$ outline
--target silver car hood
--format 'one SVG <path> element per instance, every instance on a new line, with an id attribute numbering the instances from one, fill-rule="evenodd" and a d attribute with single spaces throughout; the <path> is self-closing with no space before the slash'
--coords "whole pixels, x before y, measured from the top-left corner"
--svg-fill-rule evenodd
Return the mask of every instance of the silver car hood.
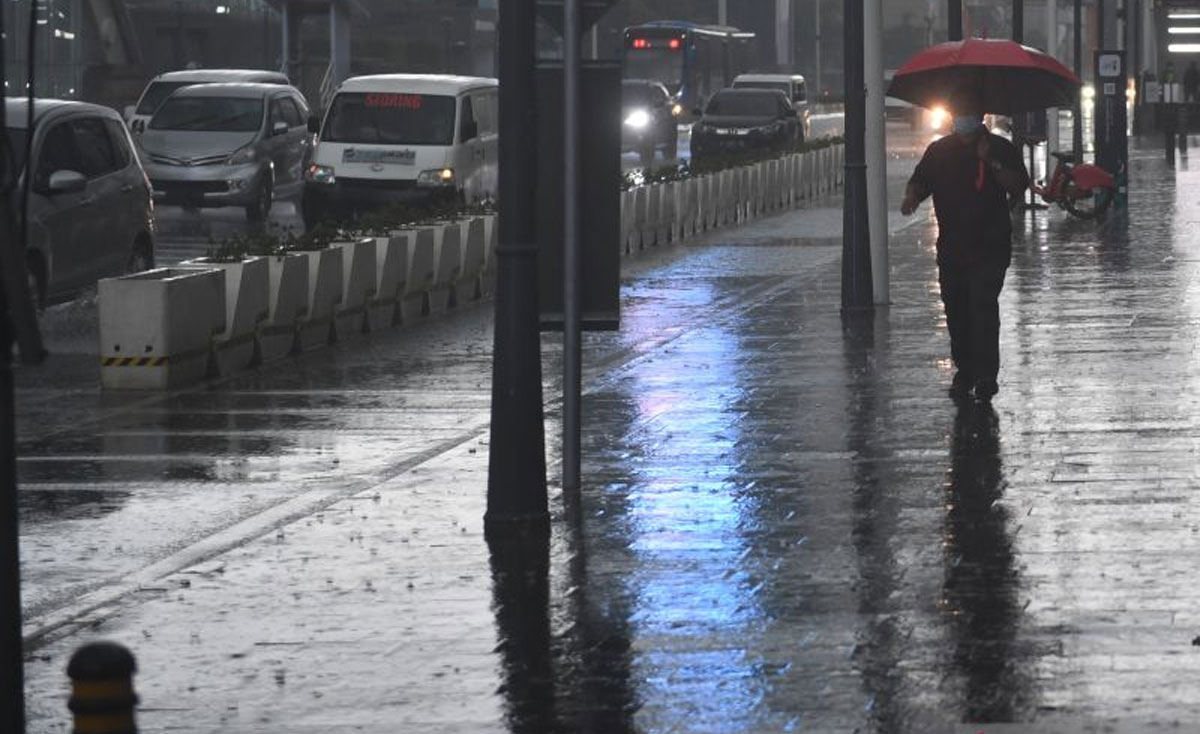
<path id="1" fill-rule="evenodd" d="M 183 161 L 187 161 L 228 155 L 254 141 L 258 134 L 249 132 L 176 131 L 147 129 L 141 138 L 141 147 L 150 155 Z"/>

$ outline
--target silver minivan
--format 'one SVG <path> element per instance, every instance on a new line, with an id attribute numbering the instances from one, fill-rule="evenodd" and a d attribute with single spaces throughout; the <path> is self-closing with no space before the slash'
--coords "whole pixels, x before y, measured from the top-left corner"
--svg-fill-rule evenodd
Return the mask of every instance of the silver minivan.
<path id="1" fill-rule="evenodd" d="M 173 204 L 196 208 L 235 206 L 245 208 L 248 218 L 255 221 L 265 219 L 274 199 L 299 199 L 303 191 L 304 171 L 311 156 L 313 135 L 308 131 L 309 108 L 299 90 L 284 84 L 200 84 L 175 91 L 156 111 L 140 140 L 156 203 Z"/>
<path id="2" fill-rule="evenodd" d="M 146 125 L 157 109 L 173 92 L 188 86 L 211 83 L 266 83 L 287 85 L 291 83 L 286 74 L 276 71 L 245 69 L 191 69 L 167 72 L 159 75 L 150 80 L 136 104 L 125 108 L 125 117 L 132 133 L 137 136 L 144 132 Z"/>
<path id="3" fill-rule="evenodd" d="M 34 100 L 33 162 L 29 206 L 29 241 L 26 254 L 31 289 L 40 306 L 70 300 L 99 279 L 154 267 L 154 227 L 150 187 L 122 118 L 111 109 L 97 105 L 56 100 Z M 6 129 L 11 148 L 21 161 L 22 176 L 29 174 L 23 160 L 28 133 L 26 99 L 6 99 Z"/>

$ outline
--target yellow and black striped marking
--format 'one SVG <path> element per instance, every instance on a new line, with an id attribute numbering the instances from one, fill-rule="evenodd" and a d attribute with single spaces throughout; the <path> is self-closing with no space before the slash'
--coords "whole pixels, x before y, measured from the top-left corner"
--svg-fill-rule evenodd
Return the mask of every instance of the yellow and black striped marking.
<path id="1" fill-rule="evenodd" d="M 160 367 L 168 365 L 169 357 L 161 356 L 163 357 L 107 357 L 101 358 L 101 363 L 103 367 Z"/>

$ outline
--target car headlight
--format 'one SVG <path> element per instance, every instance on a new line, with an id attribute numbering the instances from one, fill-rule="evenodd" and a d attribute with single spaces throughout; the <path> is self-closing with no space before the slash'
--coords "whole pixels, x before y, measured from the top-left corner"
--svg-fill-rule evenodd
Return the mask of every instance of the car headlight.
<path id="1" fill-rule="evenodd" d="M 416 181 L 417 185 L 423 187 L 452 186 L 455 182 L 455 173 L 453 169 L 449 168 L 422 170 L 418 175 Z"/>
<path id="2" fill-rule="evenodd" d="M 936 106 L 930 112 L 929 123 L 932 130 L 939 130 L 944 126 L 947 121 L 949 116 L 947 110 L 940 106 Z"/>
<path id="3" fill-rule="evenodd" d="M 305 174 L 306 181 L 321 184 L 334 184 L 336 180 L 334 167 L 324 166 L 314 163 L 310 165 Z"/>
<path id="4" fill-rule="evenodd" d="M 226 166 L 235 166 L 248 164 L 254 162 L 256 158 L 256 153 L 254 148 L 250 146 L 246 146 L 234 152 L 226 161 Z"/>
<path id="5" fill-rule="evenodd" d="M 683 112 L 683 107 L 680 103 L 675 103 L 672 107 L 672 116 L 679 117 Z"/>
<path id="6" fill-rule="evenodd" d="M 639 129 L 647 126 L 650 122 L 650 116 L 647 111 L 640 109 L 632 112 L 625 118 L 625 124 L 631 127 Z"/>

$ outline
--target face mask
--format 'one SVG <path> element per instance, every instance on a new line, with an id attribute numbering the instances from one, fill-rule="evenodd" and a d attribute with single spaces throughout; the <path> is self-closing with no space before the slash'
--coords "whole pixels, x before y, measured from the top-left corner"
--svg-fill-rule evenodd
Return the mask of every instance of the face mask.
<path id="1" fill-rule="evenodd" d="M 954 116 L 952 126 L 954 132 L 963 135 L 969 135 L 975 133 L 981 125 L 981 120 L 975 116 Z"/>

